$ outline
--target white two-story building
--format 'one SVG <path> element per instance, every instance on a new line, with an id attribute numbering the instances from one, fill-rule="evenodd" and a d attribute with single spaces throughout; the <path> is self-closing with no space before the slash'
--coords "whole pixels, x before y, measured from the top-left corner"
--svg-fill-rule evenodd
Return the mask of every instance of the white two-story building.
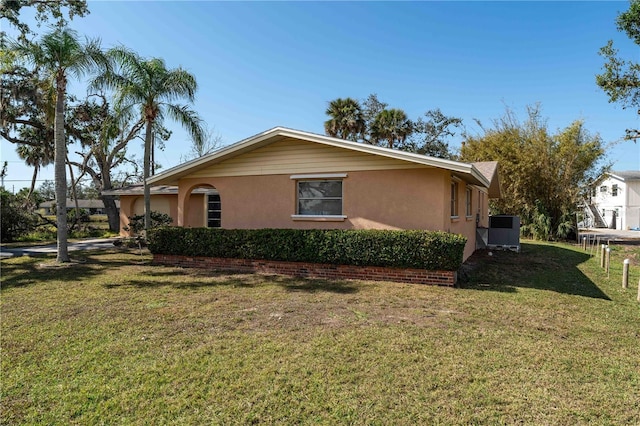
<path id="1" fill-rule="evenodd" d="M 608 228 L 615 229 L 626 230 L 640 228 L 640 170 L 638 171 L 612 171 L 607 174 L 605 178 L 595 190 L 595 194 L 592 200 L 593 204 L 597 209 Z"/>

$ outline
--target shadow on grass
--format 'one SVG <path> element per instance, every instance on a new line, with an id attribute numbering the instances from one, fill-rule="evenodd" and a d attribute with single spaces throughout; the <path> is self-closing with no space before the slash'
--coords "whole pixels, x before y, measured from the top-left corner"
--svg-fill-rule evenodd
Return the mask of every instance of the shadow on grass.
<path id="1" fill-rule="evenodd" d="M 341 294 L 351 294 L 359 291 L 358 284 L 351 282 L 295 277 L 271 274 L 256 274 L 243 272 L 213 271 L 192 268 L 178 269 L 168 269 L 162 268 L 146 274 L 149 280 L 135 280 L 120 284 L 105 284 L 104 288 L 113 288 L 127 286 L 132 286 L 140 288 L 174 287 L 174 288 L 195 290 L 205 288 L 225 286 L 226 287 L 252 288 L 267 285 L 277 285 L 291 292 L 306 292 L 310 293 L 327 292 Z M 176 280 L 170 281 L 161 278 L 176 276 Z"/>
<path id="2" fill-rule="evenodd" d="M 74 251 L 70 253 L 71 262 L 59 264 L 55 262 L 56 254 L 50 254 L 20 256 L 1 260 L 2 276 L 0 287 L 4 290 L 12 288 L 45 283 L 49 281 L 83 281 L 105 273 L 105 268 L 114 268 L 133 265 L 137 257 L 126 254 L 119 250 L 94 250 L 90 251 Z M 116 255 L 117 259 L 107 259 L 111 255 Z"/>
<path id="3" fill-rule="evenodd" d="M 275 279 L 275 283 L 281 286 L 288 291 L 293 292 L 306 292 L 310 293 L 327 292 L 339 294 L 351 294 L 359 292 L 359 286 L 355 283 L 347 281 L 306 278 L 298 278 L 277 276 L 273 276 Z"/>
<path id="4" fill-rule="evenodd" d="M 611 300 L 599 287 L 578 269 L 578 265 L 590 259 L 589 254 L 568 249 L 558 245 L 522 243 L 520 252 L 480 250 L 468 259 L 463 266 L 463 274 L 467 277 L 461 285 L 462 288 L 506 292 L 516 292 L 518 288 L 529 288 L 553 291 L 560 293 L 607 300 Z"/>
<path id="5" fill-rule="evenodd" d="M 52 280 L 61 281 L 71 281 L 87 279 L 98 273 L 93 265 L 88 263 L 85 259 L 75 258 L 69 263 L 57 264 L 55 261 L 55 255 L 42 255 L 44 256 L 23 257 L 18 261 L 11 262 L 5 261 L 2 262 L 2 277 L 1 286 L 3 290 L 11 288 L 37 284 Z"/>

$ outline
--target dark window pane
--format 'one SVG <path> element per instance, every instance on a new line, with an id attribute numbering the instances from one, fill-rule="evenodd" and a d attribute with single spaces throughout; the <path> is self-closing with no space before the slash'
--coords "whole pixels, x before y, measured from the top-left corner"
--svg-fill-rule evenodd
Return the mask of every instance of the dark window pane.
<path id="1" fill-rule="evenodd" d="M 299 207 L 298 214 L 305 215 L 342 215 L 342 200 L 337 199 L 335 200 L 299 200 Z"/>
<path id="2" fill-rule="evenodd" d="M 317 198 L 338 197 L 342 197 L 342 181 L 302 181 L 298 183 L 298 194 L 299 198 Z"/>

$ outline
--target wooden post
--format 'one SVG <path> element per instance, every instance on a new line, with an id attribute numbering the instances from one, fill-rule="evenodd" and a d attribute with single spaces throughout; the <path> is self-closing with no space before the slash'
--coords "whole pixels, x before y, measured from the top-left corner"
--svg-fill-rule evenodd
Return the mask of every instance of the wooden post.
<path id="1" fill-rule="evenodd" d="M 610 248 L 607 247 L 606 250 L 606 262 L 605 260 L 606 267 L 605 267 L 607 275 L 609 278 L 610 260 Z"/>
<path id="2" fill-rule="evenodd" d="M 622 288 L 624 289 L 628 288 L 628 281 L 629 269 L 630 259 L 625 259 L 623 262 L 623 269 L 622 284 Z"/>
<path id="3" fill-rule="evenodd" d="M 605 266 L 605 252 L 606 248 L 605 244 L 603 244 L 601 245 L 600 258 L 600 264 L 601 268 L 604 268 Z"/>
<path id="4" fill-rule="evenodd" d="M 587 241 L 586 236 L 583 236 L 582 239 L 582 246 L 583 250 L 585 250 L 586 252 L 587 246 Z"/>

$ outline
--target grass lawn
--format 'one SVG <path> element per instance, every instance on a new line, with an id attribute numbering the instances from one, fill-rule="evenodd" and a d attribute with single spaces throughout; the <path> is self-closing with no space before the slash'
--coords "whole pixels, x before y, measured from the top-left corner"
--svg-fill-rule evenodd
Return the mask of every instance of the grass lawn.
<path id="1" fill-rule="evenodd" d="M 51 257 L 2 259 L 1 328 L 1 424 L 389 424 L 640 424 L 640 305 L 636 301 L 640 264 L 640 247 L 614 247 L 610 278 L 599 267 L 599 261 L 572 246 L 527 242 L 520 254 L 501 252 L 476 256 L 467 283 L 457 289 L 405 284 L 352 281 L 334 282 L 259 275 L 221 274 L 149 265 L 150 256 L 136 250 L 72 253 L 77 263 L 55 267 Z M 630 289 L 621 289 L 622 258 L 632 258 Z"/>

